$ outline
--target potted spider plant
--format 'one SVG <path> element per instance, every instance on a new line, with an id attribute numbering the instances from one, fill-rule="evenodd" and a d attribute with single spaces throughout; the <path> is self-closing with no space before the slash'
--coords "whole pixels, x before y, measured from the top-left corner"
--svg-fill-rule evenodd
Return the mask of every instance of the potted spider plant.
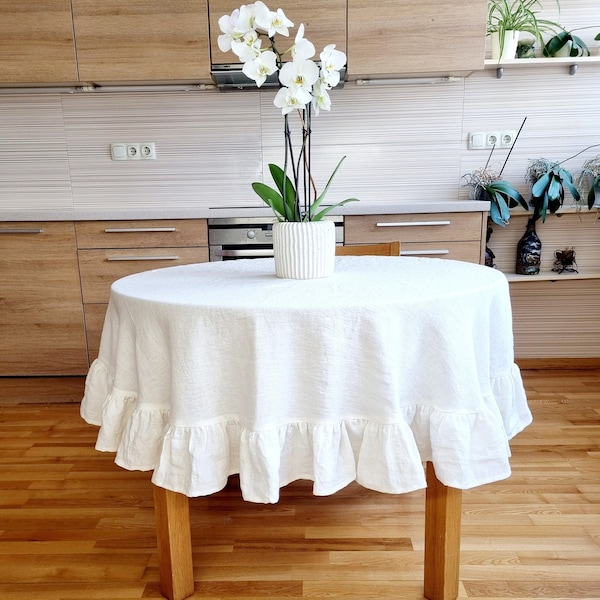
<path id="1" fill-rule="evenodd" d="M 526 32 L 534 36 L 543 47 L 543 33 L 553 32 L 561 28 L 559 24 L 548 20 L 539 18 L 539 13 L 542 8 L 540 0 L 490 0 L 488 4 L 487 23 L 487 35 L 492 36 L 492 57 L 500 62 L 507 59 L 514 59 L 520 32 Z M 555 0 L 558 8 L 560 9 L 559 0 Z"/>

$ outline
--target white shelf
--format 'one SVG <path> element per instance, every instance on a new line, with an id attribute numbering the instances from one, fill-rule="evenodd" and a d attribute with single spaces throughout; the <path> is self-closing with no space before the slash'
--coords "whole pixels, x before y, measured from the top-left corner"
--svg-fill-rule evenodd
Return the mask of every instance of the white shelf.
<path id="1" fill-rule="evenodd" d="M 558 273 L 550 271 L 543 271 L 536 275 L 521 275 L 513 273 L 506 273 L 506 276 L 509 282 L 514 283 L 519 282 L 552 281 L 592 279 L 600 279 L 600 271 L 589 271 L 574 273 L 565 271 L 562 273 Z"/>
<path id="2" fill-rule="evenodd" d="M 505 60 L 501 62 L 495 59 L 485 59 L 485 70 L 497 69 L 497 78 L 502 78 L 504 68 L 532 68 L 542 66 L 560 66 L 567 67 L 570 74 L 574 75 L 577 71 L 578 66 L 586 64 L 596 65 L 600 65 L 600 56 L 570 57 L 542 58 L 543 57 Z M 592 51 L 596 51 L 595 47 Z"/>

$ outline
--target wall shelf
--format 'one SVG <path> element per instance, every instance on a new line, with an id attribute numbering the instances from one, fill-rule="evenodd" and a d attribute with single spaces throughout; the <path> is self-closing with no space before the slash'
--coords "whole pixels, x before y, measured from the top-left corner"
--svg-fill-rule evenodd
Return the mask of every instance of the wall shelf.
<path id="1" fill-rule="evenodd" d="M 546 271 L 542 270 L 538 275 L 521 275 L 513 273 L 506 273 L 506 276 L 509 282 L 514 283 L 518 282 L 521 283 L 529 282 L 550 281 L 580 280 L 585 279 L 600 279 L 600 270 L 588 270 L 590 269 L 576 273 L 568 272 L 558 273 L 550 271 Z"/>
<path id="2" fill-rule="evenodd" d="M 485 70 L 495 69 L 497 78 L 501 78 L 504 73 L 504 69 L 521 68 L 532 68 L 542 66 L 562 66 L 567 68 L 570 75 L 575 75 L 579 65 L 587 64 L 590 65 L 600 65 L 600 55 L 593 56 L 576 57 L 534 58 L 527 58 L 507 60 L 500 63 L 494 59 L 485 59 Z M 592 51 L 597 50 L 593 47 Z"/>

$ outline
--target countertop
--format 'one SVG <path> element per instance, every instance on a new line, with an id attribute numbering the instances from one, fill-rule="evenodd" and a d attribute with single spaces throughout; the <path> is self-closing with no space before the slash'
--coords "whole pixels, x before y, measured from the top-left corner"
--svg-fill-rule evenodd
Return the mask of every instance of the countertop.
<path id="1" fill-rule="evenodd" d="M 238 217 L 272 216 L 273 212 L 266 206 L 240 207 L 224 207 L 189 209 L 137 209 L 121 211 L 112 209 L 106 210 L 73 211 L 65 210 L 10 210 L 0 211 L 0 222 L 25 221 L 72 221 L 95 220 L 128 220 L 151 219 L 178 219 Z M 338 215 L 399 214 L 419 213 L 423 214 L 445 212 L 480 212 L 489 210 L 489 203 L 481 201 L 447 201 L 449 202 L 419 203 L 377 204 L 364 202 L 352 203 L 334 210 L 331 214 Z"/>

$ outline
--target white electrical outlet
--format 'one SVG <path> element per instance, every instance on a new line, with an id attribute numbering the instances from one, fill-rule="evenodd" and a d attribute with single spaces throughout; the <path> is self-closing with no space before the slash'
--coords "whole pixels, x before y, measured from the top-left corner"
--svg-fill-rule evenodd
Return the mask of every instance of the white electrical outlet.
<path id="1" fill-rule="evenodd" d="M 499 147 L 501 142 L 501 136 L 500 132 L 488 132 L 486 135 L 486 145 L 488 148 L 495 147 Z"/>
<path id="2" fill-rule="evenodd" d="M 501 132 L 500 137 L 500 147 L 509 147 L 513 145 L 516 138 L 516 131 L 512 130 L 509 130 Z"/>
<path id="3" fill-rule="evenodd" d="M 152 142 L 140 143 L 140 151 L 141 159 L 156 159 L 155 148 L 155 143 Z"/>
<path id="4" fill-rule="evenodd" d="M 140 160 L 140 144 L 134 143 L 127 143 L 126 148 L 127 160 Z"/>

